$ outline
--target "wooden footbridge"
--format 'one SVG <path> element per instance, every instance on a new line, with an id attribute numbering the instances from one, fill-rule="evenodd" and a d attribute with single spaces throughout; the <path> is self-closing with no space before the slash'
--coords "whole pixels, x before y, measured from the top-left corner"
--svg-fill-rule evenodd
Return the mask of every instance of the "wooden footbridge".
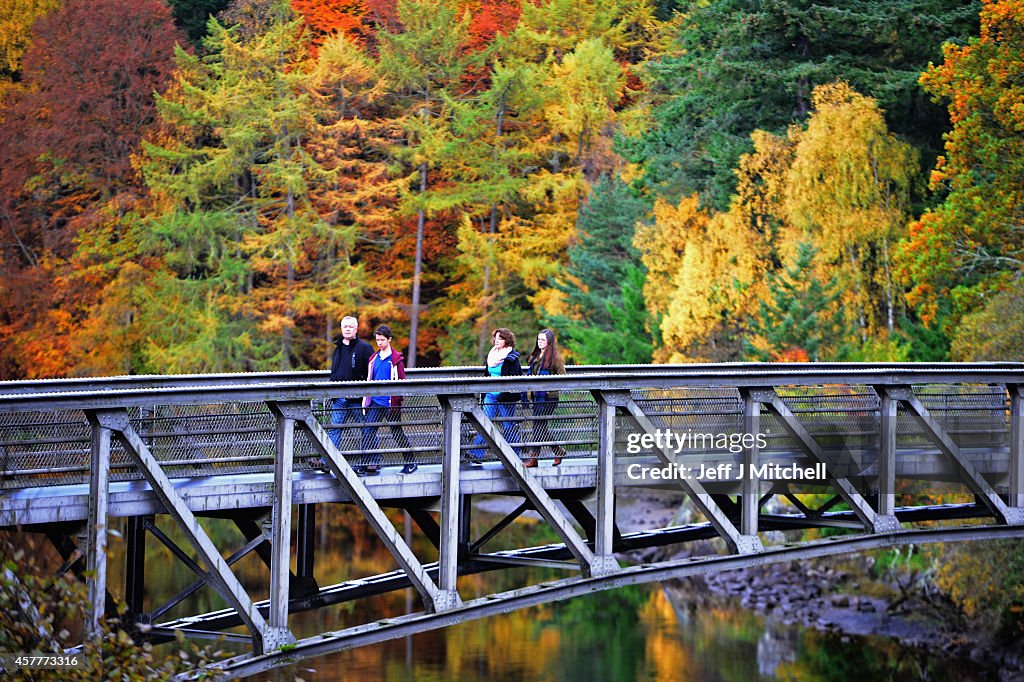
<path id="1" fill-rule="evenodd" d="M 193 637 L 214 637 L 244 625 L 251 652 L 217 664 L 231 676 L 242 676 L 305 658 L 603 589 L 767 562 L 796 560 L 896 544 L 989 539 L 1024 536 L 1024 364 L 859 364 L 628 366 L 573 366 L 565 376 L 490 379 L 471 368 L 417 370 L 402 382 L 332 383 L 320 372 L 7 382 L 0 384 L 0 528 L 46 536 L 87 584 L 91 607 L 86 632 L 95 631 L 117 592 L 128 606 L 128 618 L 156 642 L 172 639 L 179 630 Z M 317 580 L 315 516 L 326 505 L 355 505 L 401 568 L 391 573 L 321 587 Z M 420 594 L 421 611 L 296 640 L 289 625 L 289 614 L 332 606 L 411 586 Z M 672 488 L 684 492 L 703 522 L 623 533 L 616 524 L 616 493 L 630 486 Z M 563 568 L 569 577 L 470 600 L 460 595 L 459 576 L 523 565 Z M 152 604 L 146 592 L 145 544 L 160 541 L 197 580 L 167 604 Z M 406 395 L 399 422 L 407 444 L 394 439 L 394 421 L 368 425 L 362 415 L 332 415 L 334 397 L 350 395 Z M 553 545 L 488 552 L 484 546 L 527 509 L 537 511 L 562 540 Z M 479 404 L 481 392 L 541 390 L 562 392 L 557 411 L 536 413 L 523 404 L 510 419 L 490 419 Z M 723 555 L 628 566 L 623 551 L 718 537 Z M 472 537 L 469 522 L 476 500 L 486 494 L 519 498 L 518 508 L 479 537 Z M 108 584 L 107 545 L 112 519 L 127 519 L 125 584 Z M 435 549 L 430 557 L 417 556 L 386 514 L 388 509 L 405 509 Z M 201 587 L 213 588 L 228 605 L 224 610 L 170 618 L 168 613 Z M 261 601 L 231 571 L 235 561 L 254 551 L 268 568 Z M 805 543 L 766 544 L 764 531 L 838 527 L 854 532 Z M 242 548 L 217 547 L 203 527 L 210 517 L 233 519 L 248 541 Z M 524 467 L 525 450 L 558 446 L 568 453 L 559 467 L 541 455 L 540 467 Z M 906 492 L 963 492 L 962 504 L 917 504 Z M 189 543 L 181 548 L 157 527 L 157 515 L 172 517 Z M 382 475 L 362 478 L 355 469 L 368 456 L 383 458 Z M 829 492 L 832 498 L 819 508 L 808 508 L 801 492 Z M 420 465 L 414 473 L 399 473 L 409 459 Z M 469 460 L 482 439 L 483 463 Z"/>

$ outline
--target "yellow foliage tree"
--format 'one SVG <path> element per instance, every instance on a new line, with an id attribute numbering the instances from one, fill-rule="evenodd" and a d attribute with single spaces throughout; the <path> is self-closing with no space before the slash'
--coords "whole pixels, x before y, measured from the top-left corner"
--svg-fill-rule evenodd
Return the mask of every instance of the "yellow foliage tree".
<path id="1" fill-rule="evenodd" d="M 904 234 L 911 189 L 919 170 L 917 150 L 888 132 L 882 111 L 874 99 L 859 94 L 846 83 L 839 81 L 815 88 L 812 98 L 814 111 L 805 130 L 798 134 L 793 164 L 787 178 L 785 193 L 787 210 L 793 225 L 810 233 L 824 261 L 837 268 L 851 322 L 860 330 L 862 344 L 884 327 L 892 333 L 899 303 L 892 274 L 892 244 Z"/>

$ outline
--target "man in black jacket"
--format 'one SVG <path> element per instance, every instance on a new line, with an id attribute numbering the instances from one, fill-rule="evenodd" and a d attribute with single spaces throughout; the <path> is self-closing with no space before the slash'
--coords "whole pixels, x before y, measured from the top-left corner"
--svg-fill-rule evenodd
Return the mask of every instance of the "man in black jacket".
<path id="1" fill-rule="evenodd" d="M 362 381 L 367 380 L 369 361 L 374 352 L 369 343 L 358 338 L 358 319 L 347 315 L 341 322 L 341 336 L 335 340 L 336 345 L 332 359 L 330 381 Z M 331 424 L 358 423 L 362 421 L 362 400 L 360 396 L 344 395 L 333 400 Z M 333 443 L 340 449 L 342 429 L 329 429 L 329 435 Z M 350 432 L 353 439 L 357 436 L 355 427 L 345 430 Z"/>

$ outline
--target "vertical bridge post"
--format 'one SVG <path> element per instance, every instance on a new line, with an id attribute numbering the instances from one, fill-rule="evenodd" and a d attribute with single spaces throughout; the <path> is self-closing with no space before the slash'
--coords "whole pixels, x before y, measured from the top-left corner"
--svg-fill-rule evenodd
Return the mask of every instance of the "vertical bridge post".
<path id="1" fill-rule="evenodd" d="M 1010 507 L 1024 509 L 1024 386 L 1011 384 L 1007 387 L 1011 402 L 1009 491 L 1008 502 Z"/>
<path id="2" fill-rule="evenodd" d="M 742 389 L 741 394 L 744 403 L 743 426 L 745 436 L 754 436 L 749 445 L 744 444 L 743 455 L 743 467 L 744 475 L 741 480 L 740 500 L 741 504 L 740 531 L 743 535 L 756 536 L 758 532 L 758 520 L 760 505 L 760 481 L 755 478 L 754 474 L 759 464 L 759 456 L 760 450 L 757 439 L 760 434 L 761 406 L 763 402 L 770 402 L 773 391 L 761 389 Z"/>
<path id="3" fill-rule="evenodd" d="M 602 391 L 594 390 L 592 393 L 598 405 L 597 503 L 597 513 L 595 533 L 595 550 L 596 560 L 619 567 L 613 556 L 615 524 L 614 476 L 615 472 L 614 463 L 616 436 L 615 420 L 617 408 L 624 406 L 630 398 L 629 391 Z"/>
<path id="4" fill-rule="evenodd" d="M 267 403 L 277 420 L 274 463 L 274 493 L 271 517 L 270 605 L 268 629 L 273 637 L 283 643 L 295 642 L 288 628 L 291 528 L 293 481 L 294 440 L 295 422 L 303 416 L 302 404 L 298 410 L 293 403 Z M 309 404 L 304 404 L 306 411 Z"/>
<path id="5" fill-rule="evenodd" d="M 460 533 L 462 522 L 461 514 L 462 510 L 460 484 L 461 434 L 462 417 L 464 412 L 471 410 L 476 399 L 471 396 L 443 396 L 439 396 L 443 411 L 442 458 L 441 515 L 439 553 L 439 590 L 452 596 L 453 601 L 458 598 L 457 585 Z"/>
<path id="6" fill-rule="evenodd" d="M 118 415 L 108 412 L 88 412 L 87 416 L 92 429 L 90 478 L 87 528 L 86 569 L 88 574 L 87 589 L 89 608 L 86 625 L 87 635 L 95 637 L 101 634 L 101 620 L 104 616 L 107 576 L 108 501 L 112 428 L 120 423 Z"/>
<path id="7" fill-rule="evenodd" d="M 878 472 L 878 514 L 882 516 L 895 516 L 895 487 L 897 422 L 899 401 L 888 391 L 883 387 L 875 387 L 880 399 L 880 433 L 879 452 L 877 468 Z"/>

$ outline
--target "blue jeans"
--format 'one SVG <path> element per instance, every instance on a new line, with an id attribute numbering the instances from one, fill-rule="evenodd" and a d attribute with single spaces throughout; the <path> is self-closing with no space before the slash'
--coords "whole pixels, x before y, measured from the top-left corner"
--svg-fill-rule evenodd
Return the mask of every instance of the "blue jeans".
<path id="1" fill-rule="evenodd" d="M 488 393 L 484 397 L 483 410 L 485 415 L 492 420 L 496 418 L 511 418 L 515 412 L 515 402 L 498 402 L 496 394 Z M 515 421 L 505 421 L 501 423 L 502 434 L 505 439 L 513 448 L 516 455 L 520 455 L 520 448 L 514 445 L 520 442 L 519 422 Z M 470 451 L 470 458 L 476 460 L 482 459 L 485 451 L 479 447 L 487 441 L 478 433 Z"/>
<path id="2" fill-rule="evenodd" d="M 367 411 L 365 422 L 369 425 L 362 427 L 362 450 L 376 450 L 379 446 L 379 441 L 377 433 L 379 428 L 379 422 L 392 422 L 390 429 L 398 447 L 403 449 L 411 447 L 400 423 L 400 413 L 398 409 L 371 404 Z M 366 466 L 381 466 L 383 459 L 380 453 L 364 455 L 361 465 Z M 403 456 L 404 461 L 409 462 L 413 460 L 413 454 L 407 451 Z"/>
<path id="3" fill-rule="evenodd" d="M 332 404 L 331 411 L 331 424 L 338 424 L 338 425 L 363 422 L 362 403 L 361 398 L 335 398 Z M 355 448 L 356 440 L 355 435 L 356 427 L 351 427 L 346 429 L 339 429 L 333 428 L 328 430 L 328 434 L 332 442 L 339 450 Z M 347 435 L 345 440 L 352 445 L 347 448 L 342 448 L 341 442 L 343 432 Z"/>

